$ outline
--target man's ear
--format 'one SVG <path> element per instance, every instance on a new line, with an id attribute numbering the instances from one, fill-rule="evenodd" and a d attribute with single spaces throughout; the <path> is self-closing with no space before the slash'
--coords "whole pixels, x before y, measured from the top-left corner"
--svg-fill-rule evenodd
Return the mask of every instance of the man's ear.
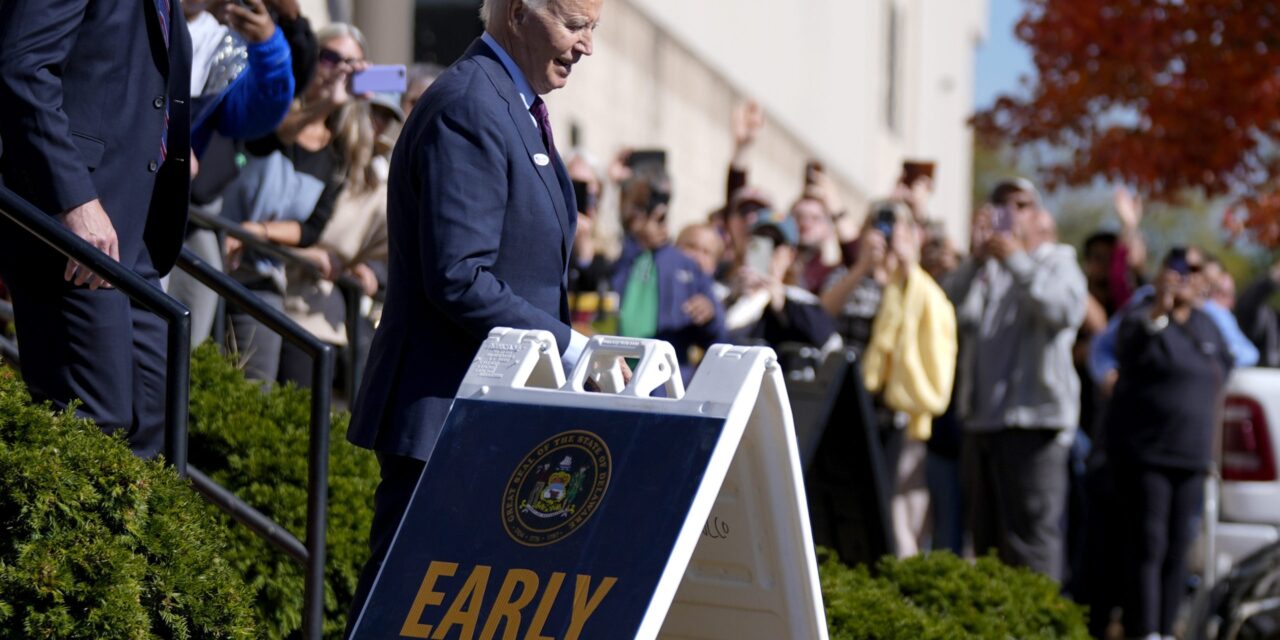
<path id="1" fill-rule="evenodd" d="M 528 10 L 525 4 L 524 0 L 509 0 L 510 21 L 513 26 L 523 24 L 527 14 Z"/>

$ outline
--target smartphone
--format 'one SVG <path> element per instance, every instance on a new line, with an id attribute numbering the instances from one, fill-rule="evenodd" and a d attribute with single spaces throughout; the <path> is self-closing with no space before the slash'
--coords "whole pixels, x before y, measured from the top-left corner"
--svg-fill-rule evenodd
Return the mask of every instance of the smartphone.
<path id="1" fill-rule="evenodd" d="M 589 195 L 588 183 L 583 181 L 576 180 L 572 180 L 578 212 L 584 213 L 590 209 L 594 203 L 589 200 Z"/>
<path id="2" fill-rule="evenodd" d="M 886 242 L 891 241 L 897 220 L 895 210 L 891 207 L 882 207 L 877 210 L 876 215 L 871 226 L 885 236 Z"/>
<path id="3" fill-rule="evenodd" d="M 1010 210 L 1007 206 L 1001 205 L 995 207 L 992 216 L 992 228 L 997 233 L 1011 233 L 1013 226 L 1013 217 Z"/>
<path id="4" fill-rule="evenodd" d="M 402 93 L 406 90 L 407 82 L 406 65 L 372 65 L 363 70 L 352 74 L 351 79 L 351 92 L 358 95 L 370 93 Z"/>
<path id="5" fill-rule="evenodd" d="M 1187 276 L 1190 272 L 1190 266 L 1187 259 L 1187 251 L 1185 247 L 1176 247 L 1170 250 L 1166 263 L 1166 267 L 1182 276 Z"/>
<path id="6" fill-rule="evenodd" d="M 761 276 L 768 276 L 771 270 L 774 248 L 773 240 L 763 236 L 752 236 L 749 241 L 744 260 L 744 265 Z"/>
<path id="7" fill-rule="evenodd" d="M 659 167 L 665 167 L 666 161 L 666 150 L 656 149 L 633 150 L 628 157 L 626 164 L 629 168 L 634 169 L 643 166 L 655 165 Z"/>
<path id="8" fill-rule="evenodd" d="M 805 187 L 816 183 L 817 175 L 824 172 L 824 168 L 821 162 L 814 160 L 810 160 L 805 164 L 804 179 Z"/>

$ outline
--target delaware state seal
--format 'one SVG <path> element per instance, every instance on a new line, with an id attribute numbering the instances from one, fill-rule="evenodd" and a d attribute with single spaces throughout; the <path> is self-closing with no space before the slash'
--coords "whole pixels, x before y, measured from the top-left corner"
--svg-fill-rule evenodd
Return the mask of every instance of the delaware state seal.
<path id="1" fill-rule="evenodd" d="M 597 509 L 608 487 L 612 472 L 611 454 L 603 440 L 589 431 L 575 430 L 561 433 L 545 440 L 524 457 L 511 476 L 503 494 L 501 515 L 506 532 L 517 543 L 532 547 L 546 546 L 564 539 L 583 525 Z"/>

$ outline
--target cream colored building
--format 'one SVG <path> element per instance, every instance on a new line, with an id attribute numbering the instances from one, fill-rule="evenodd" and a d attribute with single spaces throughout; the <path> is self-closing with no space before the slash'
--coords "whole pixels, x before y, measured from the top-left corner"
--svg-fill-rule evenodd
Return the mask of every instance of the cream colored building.
<path id="1" fill-rule="evenodd" d="M 805 160 L 817 158 L 836 176 L 851 210 L 860 216 L 868 201 L 890 193 L 905 157 L 938 161 L 932 217 L 943 221 L 955 240 L 965 242 L 971 204 L 972 135 L 967 123 L 973 101 L 975 49 L 985 34 L 987 0 L 607 0 L 592 57 L 576 67 L 568 87 L 547 97 L 558 139 L 567 148 L 568 132 L 575 129 L 581 146 L 604 163 L 622 147 L 665 147 L 674 182 L 673 215 L 677 227 L 701 219 L 724 202 L 725 173 L 732 147 L 729 120 L 734 106 L 752 98 L 764 105 L 768 121 L 751 159 L 751 181 L 771 193 L 783 208 L 799 194 Z M 409 62 L 414 50 L 415 11 L 443 5 L 479 5 L 479 0 L 304 0 L 303 6 L 318 27 L 332 14 L 362 26 L 370 40 L 371 58 L 379 62 Z"/>

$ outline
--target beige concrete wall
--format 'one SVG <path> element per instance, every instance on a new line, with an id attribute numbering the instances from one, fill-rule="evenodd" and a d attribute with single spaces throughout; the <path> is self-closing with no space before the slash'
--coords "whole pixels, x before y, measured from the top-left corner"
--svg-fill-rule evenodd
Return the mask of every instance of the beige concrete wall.
<path id="1" fill-rule="evenodd" d="M 966 121 L 971 111 L 975 48 L 986 27 L 986 0 L 663 0 L 628 0 L 695 52 L 698 58 L 747 94 L 757 97 L 780 123 L 796 133 L 797 140 L 844 177 L 856 190 L 875 198 L 891 190 L 902 160 L 910 156 L 938 160 L 938 190 L 933 209 L 959 240 L 966 235 L 970 207 L 971 137 Z M 885 97 L 889 87 L 888 32 L 890 5 L 898 8 L 900 24 L 897 70 L 899 127 L 892 131 L 887 125 Z"/>
<path id="2" fill-rule="evenodd" d="M 724 202 L 725 177 L 732 148 L 730 119 L 733 108 L 749 95 L 627 0 L 608 0 L 595 40 L 595 54 L 576 67 L 567 87 L 547 97 L 557 135 L 563 140 L 575 122 L 582 134 L 582 146 L 604 164 L 621 148 L 661 147 L 668 150 L 668 163 L 674 182 L 672 216 L 676 228 L 701 220 Z M 788 125 L 771 114 L 751 157 L 751 182 L 771 192 L 778 207 L 785 207 L 800 194 L 804 162 L 816 154 Z M 850 205 L 860 207 L 866 196 L 843 171 L 836 176 Z M 616 202 L 610 193 L 604 204 L 609 212 L 616 212 Z"/>
<path id="3" fill-rule="evenodd" d="M 604 165 L 621 148 L 666 147 L 674 180 L 673 218 L 677 226 L 700 220 L 723 201 L 724 177 L 731 149 L 729 120 L 733 107 L 751 97 L 764 104 L 768 122 L 752 158 L 752 182 L 768 190 L 782 207 L 798 196 L 804 161 L 817 157 L 836 175 L 850 209 L 859 215 L 867 201 L 890 192 L 904 157 L 931 158 L 939 162 L 933 212 L 959 242 L 966 240 L 969 213 L 972 137 L 966 123 L 972 104 L 975 47 L 985 31 L 986 0 L 606 0 L 594 55 L 576 68 L 567 88 L 547 97 L 558 139 L 567 151 L 570 127 L 577 124 L 584 148 Z M 352 19 L 367 32 L 374 59 L 383 62 L 406 61 L 412 50 L 413 0 L 347 0 Z M 897 6 L 900 26 L 897 72 L 899 126 L 888 128 L 885 97 L 890 83 L 887 58 L 889 6 Z M 325 0 L 303 0 L 305 10 L 316 4 L 314 24 L 323 24 Z M 607 213 L 617 211 L 613 193 L 604 202 Z"/>

